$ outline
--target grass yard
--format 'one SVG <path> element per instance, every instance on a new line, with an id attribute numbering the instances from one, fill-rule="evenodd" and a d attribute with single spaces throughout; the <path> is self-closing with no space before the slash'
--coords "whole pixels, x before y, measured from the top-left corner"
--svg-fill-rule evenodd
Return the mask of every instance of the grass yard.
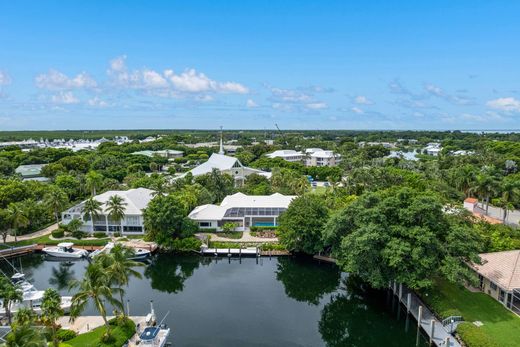
<path id="1" fill-rule="evenodd" d="M 10 247 L 13 246 L 23 246 L 35 244 L 56 245 L 61 242 L 71 242 L 76 245 L 85 246 L 103 246 L 110 241 L 110 238 L 94 239 L 87 239 L 89 240 L 83 239 L 81 240 L 64 238 L 59 240 L 54 240 L 50 239 L 50 235 L 46 235 L 28 240 L 23 240 L 16 242 L 7 243 L 1 245 Z"/>
<path id="2" fill-rule="evenodd" d="M 448 282 L 444 280 L 437 280 L 435 285 L 431 290 L 422 293 L 422 297 L 427 303 L 440 317 L 445 318 L 452 315 L 460 315 L 468 322 L 481 321 L 484 325 L 477 329 L 472 323 L 470 327 L 467 323 L 464 328 L 464 334 L 465 343 L 470 347 L 489 346 L 512 347 L 520 347 L 520 317 L 511 312 L 495 300 L 486 294 L 481 292 L 471 292 L 465 288 Z M 483 335 L 487 336 L 495 344 L 482 344 Z M 473 331 L 468 332 L 468 328 Z"/>
<path id="3" fill-rule="evenodd" d="M 125 342 L 135 334 L 135 326 L 134 322 L 128 319 L 126 320 L 125 324 L 117 325 L 114 319 L 109 322 L 112 328 L 111 333 L 112 337 L 111 341 L 104 343 L 100 340 L 105 331 L 105 326 L 99 327 L 85 334 L 81 334 L 70 340 L 60 344 L 60 347 L 118 347 L 123 346 Z"/>

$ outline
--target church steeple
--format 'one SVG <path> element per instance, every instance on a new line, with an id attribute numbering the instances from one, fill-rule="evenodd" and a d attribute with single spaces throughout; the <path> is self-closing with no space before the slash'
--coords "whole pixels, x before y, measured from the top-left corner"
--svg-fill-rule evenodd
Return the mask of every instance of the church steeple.
<path id="1" fill-rule="evenodd" d="M 218 154 L 224 155 L 225 154 L 223 146 L 223 130 L 222 132 L 223 127 L 221 125 L 220 130 L 220 148 Z"/>

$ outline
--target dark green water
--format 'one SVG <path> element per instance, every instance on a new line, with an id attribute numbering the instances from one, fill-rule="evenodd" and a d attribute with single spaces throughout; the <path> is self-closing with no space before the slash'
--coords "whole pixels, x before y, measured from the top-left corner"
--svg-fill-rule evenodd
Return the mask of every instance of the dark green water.
<path id="1" fill-rule="evenodd" d="M 146 315 L 149 311 L 149 301 L 153 300 L 158 319 L 170 312 L 165 321 L 172 329 L 171 341 L 174 346 L 295 346 L 388 346 L 411 347 L 417 345 L 417 332 L 414 320 L 407 321 L 404 312 L 398 310 L 394 300 L 385 292 L 371 290 L 329 264 L 321 264 L 308 258 L 243 258 L 240 263 L 238 259 L 159 255 L 139 271 L 144 275 L 142 279 L 133 278 L 126 292 L 130 302 L 130 315 Z M 59 289 L 61 293 L 67 294 L 67 280 L 82 277 L 87 261 L 67 262 L 46 261 L 42 255 L 32 255 L 12 262 L 18 267 L 22 264 L 23 270 L 39 290 L 50 286 Z M 419 336 L 419 346 L 426 346 L 423 337 Z M 96 314 L 95 310 L 90 309 L 84 314 Z"/>

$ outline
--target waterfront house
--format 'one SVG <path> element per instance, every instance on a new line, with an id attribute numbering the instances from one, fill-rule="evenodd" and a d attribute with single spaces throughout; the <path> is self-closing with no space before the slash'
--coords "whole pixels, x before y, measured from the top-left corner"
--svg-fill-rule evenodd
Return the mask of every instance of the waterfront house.
<path id="1" fill-rule="evenodd" d="M 84 207 L 85 201 L 77 205 L 70 208 L 62 213 L 62 220 L 63 224 L 67 224 L 74 219 L 79 219 L 84 222 L 80 230 L 91 233 L 92 232 L 122 232 L 122 234 L 145 234 L 143 211 L 153 197 L 153 191 L 145 188 L 138 188 L 125 191 L 108 191 L 102 194 L 95 196 L 94 199 L 101 203 L 101 210 L 98 216 L 92 221 L 89 216 L 84 214 Z M 106 204 L 111 197 L 116 195 L 120 196 L 125 202 L 125 217 L 120 221 L 112 220 L 109 215 Z"/>
<path id="2" fill-rule="evenodd" d="M 196 222 L 201 229 L 209 229 L 222 230 L 222 226 L 226 223 L 235 223 L 237 230 L 248 230 L 252 226 L 277 226 L 279 215 L 285 211 L 295 196 L 288 196 L 277 193 L 271 195 L 259 196 L 246 195 L 242 193 L 236 193 L 225 198 L 220 205 L 209 204 L 196 207 L 189 215 L 189 218 Z"/>
<path id="3" fill-rule="evenodd" d="M 483 264 L 472 264 L 471 267 L 477 272 L 479 279 L 479 286 L 482 291 L 495 299 L 509 309 L 520 314 L 520 250 L 507 251 L 479 254 Z"/>

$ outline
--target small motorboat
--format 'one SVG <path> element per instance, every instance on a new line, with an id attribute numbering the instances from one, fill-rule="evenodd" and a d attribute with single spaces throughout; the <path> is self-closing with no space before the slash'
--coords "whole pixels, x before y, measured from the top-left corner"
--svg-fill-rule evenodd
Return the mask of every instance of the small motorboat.
<path id="1" fill-rule="evenodd" d="M 164 325 L 156 326 L 146 327 L 143 331 L 139 336 L 140 344 L 144 346 L 163 347 L 166 345 L 166 341 L 170 333 L 170 328 L 163 324 Z"/>
<path id="2" fill-rule="evenodd" d="M 43 252 L 50 256 L 58 258 L 79 259 L 88 256 L 88 252 L 86 250 L 82 249 L 73 248 L 74 244 L 70 242 L 63 242 L 54 247 L 46 247 L 42 249 Z"/>
<path id="3" fill-rule="evenodd" d="M 134 255 L 130 257 L 129 258 L 129 259 L 134 260 L 142 260 L 147 258 L 151 256 L 151 251 L 143 248 L 134 248 Z"/>
<path id="4" fill-rule="evenodd" d="M 115 244 L 113 242 L 109 242 L 102 248 L 94 251 L 89 254 L 89 257 L 92 258 L 96 257 L 98 255 L 105 253 L 110 253 L 110 251 L 114 248 Z"/>

